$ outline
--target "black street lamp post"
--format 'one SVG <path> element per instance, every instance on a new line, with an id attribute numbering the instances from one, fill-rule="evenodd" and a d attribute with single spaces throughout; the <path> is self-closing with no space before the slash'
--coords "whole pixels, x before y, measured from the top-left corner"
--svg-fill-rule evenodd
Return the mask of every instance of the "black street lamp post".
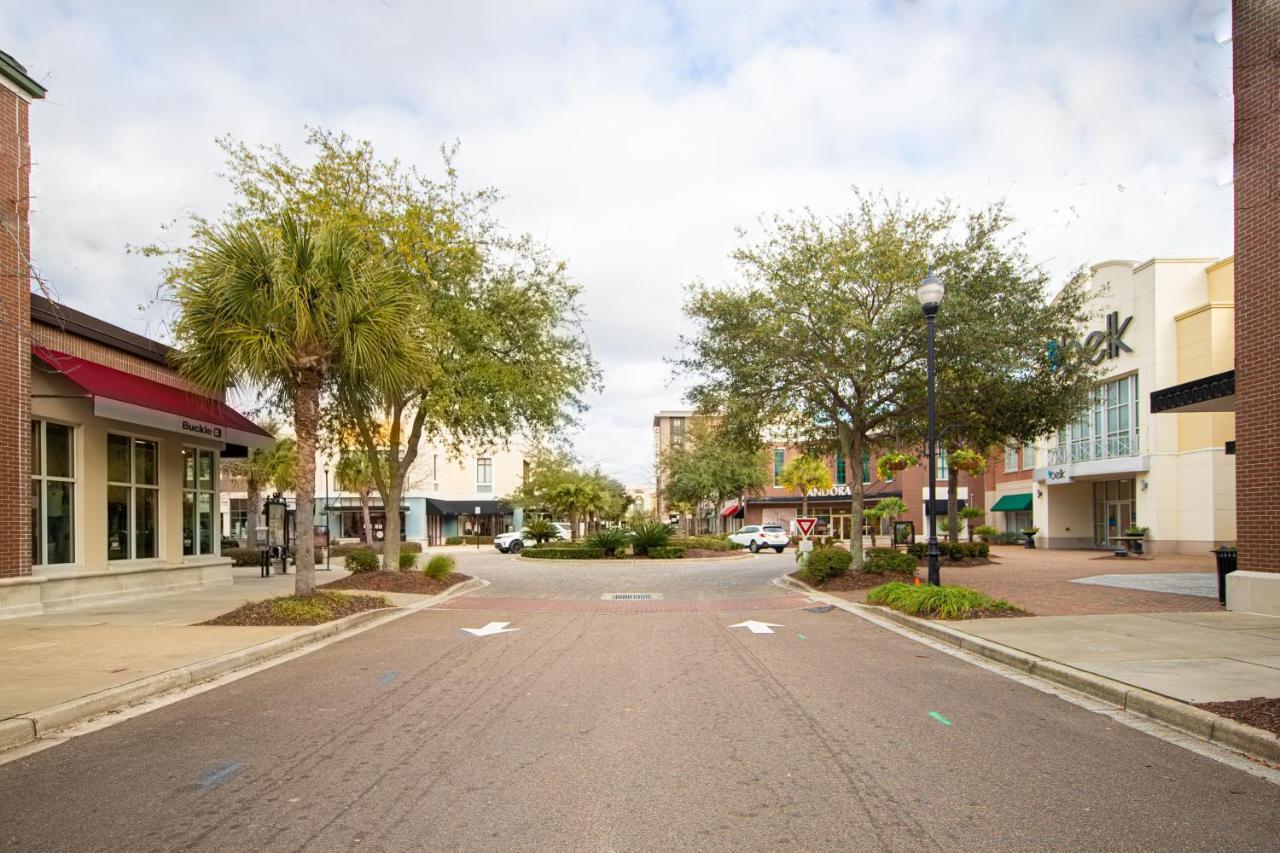
<path id="1" fill-rule="evenodd" d="M 936 481 L 937 477 L 936 458 L 937 447 L 936 428 L 935 347 L 935 327 L 936 317 L 944 291 L 943 282 L 931 271 L 918 285 L 917 294 L 927 325 L 928 438 L 929 474 L 929 532 L 927 548 L 928 574 L 928 584 L 936 586 L 940 585 L 940 554 L 937 536 L 936 501 Z"/>
<path id="2" fill-rule="evenodd" d="M 329 479 L 330 469 L 329 464 L 327 460 L 324 467 L 325 479 L 325 563 L 325 570 L 330 572 L 331 568 L 330 560 L 331 548 L 330 496 Z"/>

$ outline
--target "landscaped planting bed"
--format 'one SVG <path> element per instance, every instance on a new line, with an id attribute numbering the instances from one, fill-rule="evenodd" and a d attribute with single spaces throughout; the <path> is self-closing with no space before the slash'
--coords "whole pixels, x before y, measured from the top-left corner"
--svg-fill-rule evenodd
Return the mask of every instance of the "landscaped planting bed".
<path id="1" fill-rule="evenodd" d="M 865 599 L 868 604 L 885 606 L 914 616 L 949 620 L 1033 615 L 1006 601 L 995 599 L 974 590 L 957 586 L 914 585 L 896 581 L 872 588 Z"/>
<path id="2" fill-rule="evenodd" d="M 1233 719 L 1239 722 L 1267 730 L 1280 736 L 1280 698 L 1266 698 L 1258 697 L 1250 699 L 1199 704 L 1198 707 L 1216 714 Z"/>
<path id="3" fill-rule="evenodd" d="M 419 571 L 377 571 L 350 575 L 342 579 L 323 584 L 321 589 L 355 590 L 435 595 L 471 578 L 467 575 L 454 572 L 441 579 L 434 579 Z"/>
<path id="4" fill-rule="evenodd" d="M 300 597 L 291 595 L 247 603 L 229 612 L 199 624 L 214 626 L 300 626 L 321 624 L 361 612 L 392 607 L 391 603 L 383 596 L 351 595 L 336 591 L 322 591 L 308 597 Z"/>

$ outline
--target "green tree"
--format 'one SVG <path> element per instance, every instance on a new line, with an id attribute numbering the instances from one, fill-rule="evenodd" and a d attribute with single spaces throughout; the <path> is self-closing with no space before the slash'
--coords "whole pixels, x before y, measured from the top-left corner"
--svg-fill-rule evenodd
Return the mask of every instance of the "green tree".
<path id="1" fill-rule="evenodd" d="M 272 489 L 285 490 L 293 487 L 296 469 L 296 444 L 291 437 L 278 438 L 270 448 L 251 448 L 244 458 L 223 458 L 220 463 L 223 476 L 241 479 L 245 481 L 248 524 L 247 539 L 251 546 L 255 542 L 256 530 L 262 518 L 262 495 L 265 490 Z M 275 421 L 269 419 L 258 424 L 267 432 L 276 435 L 280 430 L 280 425 Z"/>
<path id="2" fill-rule="evenodd" d="M 580 393 L 597 383 L 599 374 L 583 335 L 578 286 L 569 279 L 565 263 L 530 238 L 507 234 L 491 212 L 498 195 L 492 188 L 469 193 L 460 186 L 449 149 L 444 152 L 444 179 L 435 181 L 395 160 L 379 160 L 369 142 L 315 129 L 306 140 L 316 156 L 310 165 L 298 164 L 277 147 L 253 149 L 229 139 L 222 142 L 238 197 L 236 210 L 258 218 L 288 209 L 344 224 L 360 235 L 370 249 L 383 252 L 411 285 L 417 303 L 402 316 L 414 347 L 412 381 L 374 371 L 347 376 L 337 386 L 331 418 L 368 455 L 377 489 L 386 507 L 398 506 L 424 435 L 458 453 L 465 447 L 503 446 L 514 435 L 554 431 L 581 409 Z M 383 565 L 396 567 L 401 533 L 398 513 L 388 512 Z"/>
<path id="3" fill-rule="evenodd" d="M 959 517 L 965 520 L 968 541 L 972 542 L 976 522 L 984 518 L 986 513 L 983 508 L 971 506 L 967 506 L 959 511 Z"/>
<path id="4" fill-rule="evenodd" d="M 370 497 L 376 486 L 371 461 L 366 451 L 347 450 L 341 453 L 335 469 L 335 481 L 340 490 L 357 493 L 361 507 L 363 530 L 366 543 L 370 545 L 374 544 L 370 505 Z M 390 507 L 386 507 L 388 514 L 392 511 Z"/>
<path id="5" fill-rule="evenodd" d="M 687 504 L 696 507 L 708 501 L 717 509 L 729 498 L 739 498 L 758 492 L 767 482 L 766 461 L 758 443 L 743 443 L 734 435 L 702 421 L 696 421 L 689 431 L 683 444 L 668 448 L 661 460 L 665 473 L 664 479 L 668 500 L 673 504 Z M 721 525 L 719 512 L 713 514 L 713 527 L 718 532 Z"/>
<path id="6" fill-rule="evenodd" d="M 871 547 L 876 547 L 877 528 L 881 520 L 884 516 L 884 511 L 878 505 L 863 509 L 863 517 L 867 523 L 868 528 L 870 532 L 871 543 Z"/>
<path id="7" fill-rule="evenodd" d="M 825 462 L 817 457 L 806 454 L 794 458 L 782 469 L 780 483 L 787 489 L 798 492 L 802 500 L 801 516 L 808 517 L 808 496 L 811 491 L 816 490 L 830 489 L 833 483 L 831 474 Z"/>
<path id="8" fill-rule="evenodd" d="M 893 496 L 882 498 L 875 504 L 875 508 L 880 512 L 882 518 L 886 518 L 890 521 L 891 543 L 896 546 L 896 536 L 893 531 L 893 527 L 898 517 L 905 513 L 908 508 L 905 502 L 900 497 Z"/>
<path id="9" fill-rule="evenodd" d="M 418 304 L 398 271 L 348 228 L 283 214 L 275 218 L 217 224 L 195 221 L 189 246 L 174 256 L 166 274 L 178 313 L 174 328 L 178 366 L 189 378 L 206 387 L 219 388 L 241 383 L 260 388 L 290 414 L 297 445 L 297 462 L 294 480 L 298 518 L 308 526 L 314 515 L 315 462 L 323 396 L 346 377 L 380 374 L 389 382 L 409 379 L 414 364 L 406 358 L 406 318 Z M 300 596 L 314 592 L 314 538 L 305 534 L 297 539 L 295 591 Z"/>

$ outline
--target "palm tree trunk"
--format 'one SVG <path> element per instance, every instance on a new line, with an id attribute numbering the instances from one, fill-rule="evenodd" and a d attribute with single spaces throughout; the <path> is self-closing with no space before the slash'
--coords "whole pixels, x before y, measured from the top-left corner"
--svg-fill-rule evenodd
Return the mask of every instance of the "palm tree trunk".
<path id="1" fill-rule="evenodd" d="M 303 370 L 295 390 L 294 411 L 294 428 L 298 453 L 295 488 L 296 504 L 296 527 L 300 533 L 296 545 L 295 595 L 310 596 L 315 592 L 315 568 L 314 537 L 311 532 L 314 518 L 315 462 L 319 415 L 319 401 L 322 378 L 315 370 Z"/>
<path id="2" fill-rule="evenodd" d="M 362 512 L 363 531 L 366 544 L 371 546 L 374 544 L 371 518 L 370 501 L 369 502 L 370 494 L 368 489 L 362 489 L 359 493 Z"/>

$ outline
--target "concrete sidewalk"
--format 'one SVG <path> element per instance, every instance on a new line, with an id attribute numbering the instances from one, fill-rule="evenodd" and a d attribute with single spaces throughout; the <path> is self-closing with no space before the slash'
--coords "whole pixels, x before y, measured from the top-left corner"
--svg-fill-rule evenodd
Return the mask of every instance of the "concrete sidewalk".
<path id="1" fill-rule="evenodd" d="M 944 623 L 954 630 L 1188 703 L 1200 703 L 1280 696 L 1280 618 L 1247 613 L 1223 612 L 1065 616 L 970 620 Z"/>
<path id="2" fill-rule="evenodd" d="M 260 578 L 256 566 L 238 570 L 234 585 L 153 597 L 29 617 L 0 621 L 0 721 L 26 715 L 164 673 L 310 630 L 306 627 L 255 627 L 201 626 L 197 624 L 251 601 L 291 593 L 296 582 L 293 574 Z M 317 572 L 317 582 L 321 584 L 347 576 L 347 571 Z M 387 597 L 400 606 L 422 600 L 424 596 L 391 594 Z"/>

